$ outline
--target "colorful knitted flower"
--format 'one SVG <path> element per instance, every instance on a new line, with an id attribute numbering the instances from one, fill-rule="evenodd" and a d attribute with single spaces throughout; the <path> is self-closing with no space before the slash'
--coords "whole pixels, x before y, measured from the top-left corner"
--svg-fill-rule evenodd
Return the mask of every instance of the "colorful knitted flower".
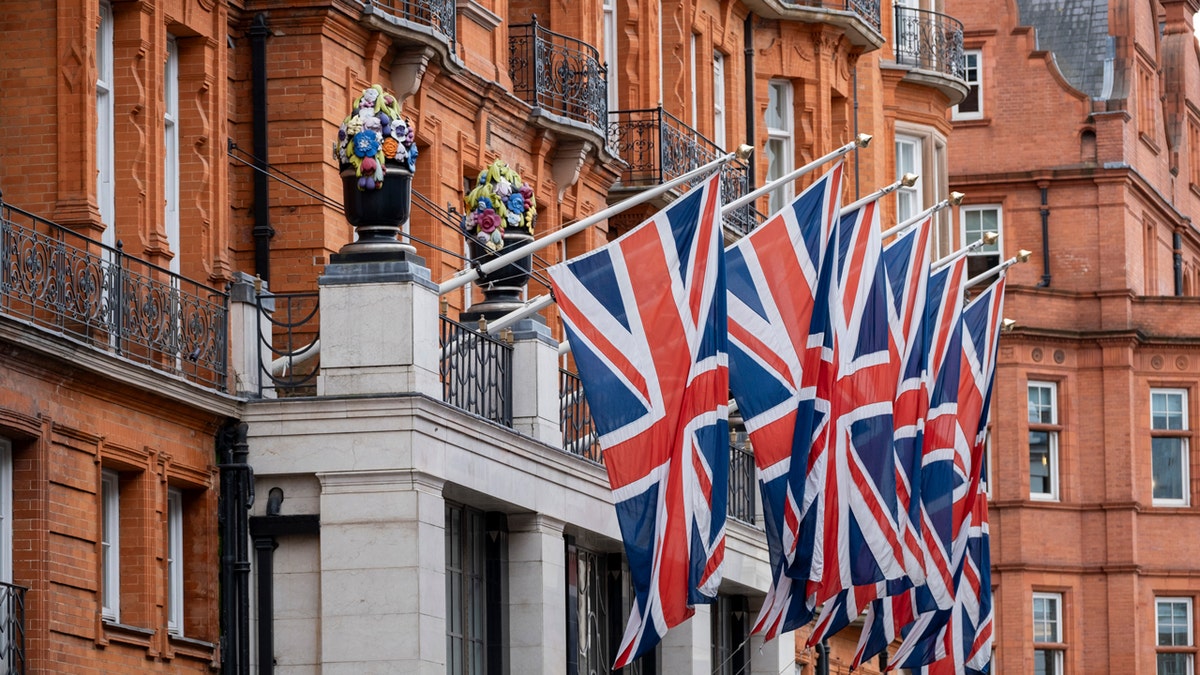
<path id="1" fill-rule="evenodd" d="M 414 171 L 418 153 L 412 123 L 401 115 L 396 97 L 377 84 L 364 90 L 354 102 L 352 110 L 340 126 L 332 154 L 339 165 L 348 165 L 354 168 L 360 191 L 381 188 L 386 173 L 385 164 L 390 161 L 401 164 Z"/>
<path id="2" fill-rule="evenodd" d="M 467 213 L 462 223 L 467 233 L 491 250 L 499 250 L 505 246 L 504 236 L 507 232 L 517 231 L 532 235 L 536 209 L 536 204 L 532 187 L 524 183 L 519 174 L 502 161 L 497 160 L 479 174 L 476 185 L 466 197 Z"/>

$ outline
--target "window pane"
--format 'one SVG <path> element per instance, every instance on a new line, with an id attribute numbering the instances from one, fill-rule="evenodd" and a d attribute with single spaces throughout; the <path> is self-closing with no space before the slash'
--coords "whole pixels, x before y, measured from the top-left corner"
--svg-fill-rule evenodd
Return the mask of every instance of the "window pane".
<path id="1" fill-rule="evenodd" d="M 1053 650 L 1035 650 L 1034 654 L 1034 658 L 1035 675 L 1059 675 L 1061 672 L 1061 652 Z"/>
<path id="2" fill-rule="evenodd" d="M 769 96 L 765 119 L 767 127 L 777 129 L 787 129 L 786 98 L 786 85 L 783 83 L 771 83 L 768 89 Z"/>
<path id="3" fill-rule="evenodd" d="M 1185 430 L 1183 411 L 1184 405 L 1184 396 L 1182 392 L 1164 392 L 1160 391 L 1151 393 L 1152 415 L 1152 428 L 1156 430 Z"/>
<path id="4" fill-rule="evenodd" d="M 1042 431 L 1029 431 L 1030 457 L 1030 488 L 1032 494 L 1053 494 L 1053 482 L 1052 478 L 1054 469 L 1051 451 L 1051 433 Z"/>
<path id="5" fill-rule="evenodd" d="M 1152 438 L 1152 447 L 1153 499 L 1175 499 L 1180 500 L 1184 499 L 1183 470 L 1184 453 L 1183 448 L 1183 438 Z"/>
<path id="6" fill-rule="evenodd" d="M 1190 675 L 1192 671 L 1190 666 L 1192 659 L 1192 655 L 1188 654 L 1160 654 L 1157 655 L 1157 675 Z"/>
<path id="7" fill-rule="evenodd" d="M 1041 385 L 1030 385 L 1028 389 L 1028 421 L 1032 423 L 1053 424 L 1057 422 L 1054 408 L 1053 391 L 1052 387 Z"/>

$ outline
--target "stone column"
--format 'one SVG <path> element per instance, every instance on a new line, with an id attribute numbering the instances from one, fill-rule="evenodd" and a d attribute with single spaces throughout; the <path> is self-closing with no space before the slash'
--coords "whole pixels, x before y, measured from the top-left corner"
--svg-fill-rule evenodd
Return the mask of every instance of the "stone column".
<path id="1" fill-rule="evenodd" d="M 234 373 L 236 393 L 240 395 L 258 397 L 265 378 L 263 367 L 270 365 L 271 353 L 260 336 L 271 336 L 270 313 L 274 311 L 274 298 L 265 297 L 263 311 L 258 311 L 258 285 L 266 292 L 266 283 L 243 272 L 236 272 L 230 288 L 229 337 L 231 352 L 231 363 Z M 261 392 L 264 397 L 275 397 L 274 388 L 269 388 Z"/>
<path id="2" fill-rule="evenodd" d="M 513 430 L 555 447 L 560 447 L 562 443 L 562 432 L 559 410 L 559 373 L 557 344 L 545 323 L 535 319 L 525 319 L 512 326 L 513 342 Z"/>
<path id="3" fill-rule="evenodd" d="M 372 261 L 335 262 L 326 267 L 326 273 L 319 279 L 320 301 L 321 368 L 317 386 L 319 396 L 421 393 L 440 400 L 437 289 L 421 259 L 415 255 L 403 258 Z"/>
<path id="4" fill-rule="evenodd" d="M 764 642 L 761 635 L 755 635 L 751 636 L 746 648 L 746 652 L 751 664 L 750 675 L 777 675 L 784 672 L 791 672 L 795 671 L 796 655 L 795 631 L 782 634 L 768 642 Z M 751 616 L 751 623 L 757 614 L 755 609 Z"/>
<path id="5" fill-rule="evenodd" d="M 662 672 L 677 675 L 711 675 L 715 666 L 712 662 L 711 605 L 699 604 L 695 606 L 695 614 L 689 619 L 669 630 L 661 643 L 661 658 Z"/>
<path id="6" fill-rule="evenodd" d="M 558 675 L 566 670 L 566 586 L 564 522 L 536 513 L 509 515 L 509 606 L 511 672 L 526 675 Z"/>
<path id="7" fill-rule="evenodd" d="M 412 470 L 383 471 L 318 473 L 321 484 L 320 619 L 322 671 L 325 675 L 403 673 L 422 675 L 445 675 L 446 605 L 443 479 Z"/>

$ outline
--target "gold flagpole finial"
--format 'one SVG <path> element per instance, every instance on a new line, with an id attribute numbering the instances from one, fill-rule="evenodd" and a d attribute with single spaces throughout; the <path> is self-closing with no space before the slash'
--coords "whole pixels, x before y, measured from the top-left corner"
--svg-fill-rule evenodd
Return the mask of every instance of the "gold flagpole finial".
<path id="1" fill-rule="evenodd" d="M 870 134 L 860 133 L 855 140 L 855 144 L 860 148 L 867 148 L 873 137 Z"/>
<path id="2" fill-rule="evenodd" d="M 1009 318 L 1005 318 L 1002 320 L 1001 331 L 1010 331 L 1014 329 L 1017 322 L 1014 320 Z"/>
<path id="3" fill-rule="evenodd" d="M 1018 252 L 1016 257 L 1017 261 L 1022 263 L 1027 262 L 1031 254 L 1031 251 L 1022 249 L 1018 251 Z"/>
<path id="4" fill-rule="evenodd" d="M 998 234 L 995 232 L 989 231 L 984 233 L 983 237 L 982 237 L 984 245 L 991 245 L 995 243 L 998 239 Z"/>
<path id="5" fill-rule="evenodd" d="M 914 173 L 905 173 L 900 180 L 900 184 L 905 187 L 912 187 L 916 182 L 919 178 L 919 175 Z"/>
<path id="6" fill-rule="evenodd" d="M 738 159 L 744 161 L 748 160 L 753 153 L 755 149 L 752 145 L 742 144 L 734 151 Z"/>
<path id="7" fill-rule="evenodd" d="M 949 197 L 950 205 L 956 206 L 960 205 L 965 195 L 960 192 L 951 192 Z"/>

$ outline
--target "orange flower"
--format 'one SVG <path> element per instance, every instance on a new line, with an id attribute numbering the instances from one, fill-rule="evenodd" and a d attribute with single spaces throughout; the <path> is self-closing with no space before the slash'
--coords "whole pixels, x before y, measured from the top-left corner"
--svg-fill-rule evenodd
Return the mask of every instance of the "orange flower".
<path id="1" fill-rule="evenodd" d="M 394 158 L 399 148 L 399 142 L 395 139 L 391 137 L 388 137 L 384 139 L 382 146 L 385 157 L 390 158 Z"/>

